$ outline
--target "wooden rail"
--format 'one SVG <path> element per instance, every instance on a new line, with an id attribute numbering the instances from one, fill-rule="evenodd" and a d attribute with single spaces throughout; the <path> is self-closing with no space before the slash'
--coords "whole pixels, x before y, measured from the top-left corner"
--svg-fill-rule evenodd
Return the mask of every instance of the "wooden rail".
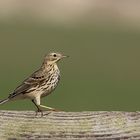
<path id="1" fill-rule="evenodd" d="M 17 140 L 28 139 L 35 140 L 72 140 L 140 140 L 140 112 L 109 112 L 105 111 L 97 112 L 55 112 L 49 113 L 51 112 L 44 112 L 47 114 L 42 117 L 40 115 L 36 116 L 35 117 L 35 112 L 31 111 L 11 111 L 1 110 L 0 113 L 0 140 Z"/>

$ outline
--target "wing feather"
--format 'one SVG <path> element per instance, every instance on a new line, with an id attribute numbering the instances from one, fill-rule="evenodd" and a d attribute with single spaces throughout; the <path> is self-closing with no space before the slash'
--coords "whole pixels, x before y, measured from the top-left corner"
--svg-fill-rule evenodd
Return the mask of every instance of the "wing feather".
<path id="1" fill-rule="evenodd" d="M 26 79 L 24 80 L 22 84 L 17 87 L 14 91 L 14 92 L 9 95 L 9 98 L 12 98 L 19 95 L 20 94 L 25 94 L 32 91 L 36 89 L 35 87 L 39 85 L 46 80 L 47 75 L 46 71 L 45 73 L 42 69 L 39 69 Z"/>

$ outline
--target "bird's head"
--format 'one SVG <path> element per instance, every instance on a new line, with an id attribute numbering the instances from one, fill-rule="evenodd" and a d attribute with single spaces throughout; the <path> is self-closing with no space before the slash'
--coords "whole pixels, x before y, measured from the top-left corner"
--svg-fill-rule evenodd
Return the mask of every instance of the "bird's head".
<path id="1" fill-rule="evenodd" d="M 48 64 L 53 64 L 57 62 L 63 58 L 67 57 L 69 57 L 60 53 L 56 53 L 52 52 L 54 53 L 50 53 L 45 56 L 45 63 Z"/>

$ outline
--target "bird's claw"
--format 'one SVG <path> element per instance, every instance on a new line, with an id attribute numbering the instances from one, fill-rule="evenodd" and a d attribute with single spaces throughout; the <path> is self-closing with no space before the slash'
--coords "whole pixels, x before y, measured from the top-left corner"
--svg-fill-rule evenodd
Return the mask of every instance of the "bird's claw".
<path id="1" fill-rule="evenodd" d="M 54 111 L 55 112 L 61 112 L 63 110 L 59 110 L 57 109 L 53 108 L 49 110 L 52 111 L 44 115 L 46 115 L 47 115 Z M 40 109 L 39 108 L 36 112 L 35 116 L 37 116 L 39 112 L 41 113 L 41 117 L 43 117 L 44 116 L 43 111 Z"/>
<path id="2" fill-rule="evenodd" d="M 43 115 L 43 111 L 39 109 L 36 111 L 35 117 L 36 116 L 37 116 L 40 111 L 41 114 L 41 118 Z"/>

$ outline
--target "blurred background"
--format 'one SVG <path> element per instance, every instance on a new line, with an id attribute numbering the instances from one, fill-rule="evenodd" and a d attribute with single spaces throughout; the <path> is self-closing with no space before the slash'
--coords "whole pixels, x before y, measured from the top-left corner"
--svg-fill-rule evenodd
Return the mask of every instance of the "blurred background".
<path id="1" fill-rule="evenodd" d="M 140 109 L 140 28 L 140 1 L 134 0 L 85 0 L 21 0 L 4 0 L 0 2 L 0 67 L 1 65 L 0 74 L 0 99 L 5 98 L 10 93 L 27 77 L 33 72 L 40 67 L 44 56 L 49 52 L 58 51 L 70 56 L 69 58 L 58 63 L 61 71 L 61 82 L 55 91 L 50 95 L 42 99 L 42 104 L 46 105 L 67 111 L 77 111 L 100 110 L 98 111 L 108 110 L 135 111 Z M 25 100 L 27 101 L 21 101 L 11 102 L 1 106 L 0 109 L 17 110 L 34 110 L 35 108 L 31 101 Z"/>

